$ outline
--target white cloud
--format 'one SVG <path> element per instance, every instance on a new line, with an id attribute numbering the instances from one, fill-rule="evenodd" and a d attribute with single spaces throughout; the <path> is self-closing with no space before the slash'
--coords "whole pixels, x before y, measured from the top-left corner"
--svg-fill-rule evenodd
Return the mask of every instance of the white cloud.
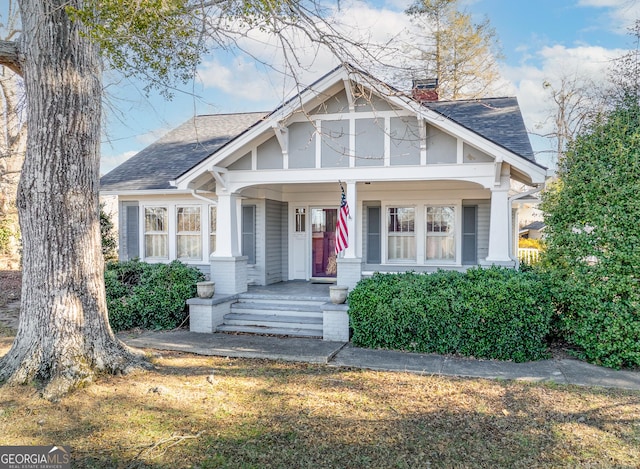
<path id="1" fill-rule="evenodd" d="M 603 8 L 610 9 L 605 13 L 611 20 L 611 27 L 614 31 L 622 34 L 626 34 L 635 21 L 640 18 L 640 3 L 636 0 L 579 0 L 577 5 L 581 7 Z"/>
<path id="2" fill-rule="evenodd" d="M 116 167 L 135 155 L 138 151 L 127 151 L 121 154 L 113 155 L 102 155 L 100 162 L 100 174 L 102 175 L 106 174 Z"/>

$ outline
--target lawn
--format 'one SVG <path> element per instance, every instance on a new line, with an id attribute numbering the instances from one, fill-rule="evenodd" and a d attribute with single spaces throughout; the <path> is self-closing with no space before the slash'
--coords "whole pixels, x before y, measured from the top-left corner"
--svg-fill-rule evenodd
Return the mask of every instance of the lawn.
<path id="1" fill-rule="evenodd" d="M 34 387 L 0 387 L 0 445 L 71 445 L 74 467 L 125 468 L 189 468 L 312 468 L 543 467 L 638 467 L 640 456 L 640 392 L 456 378 L 335 368 L 327 366 L 242 359 L 229 359 L 182 354 L 149 352 L 157 369 L 128 376 L 108 376 L 54 404 L 39 398 Z M 0 355 L 7 352 L 11 338 L 0 338 Z"/>

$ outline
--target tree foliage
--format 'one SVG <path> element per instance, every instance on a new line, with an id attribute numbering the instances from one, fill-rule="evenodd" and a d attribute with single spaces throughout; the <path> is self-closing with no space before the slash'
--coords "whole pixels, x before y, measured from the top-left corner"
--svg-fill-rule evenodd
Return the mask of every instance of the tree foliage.
<path id="1" fill-rule="evenodd" d="M 474 23 L 470 14 L 459 9 L 459 0 L 417 0 L 406 12 L 420 31 L 415 36 L 415 43 L 407 45 L 415 65 L 412 73 L 421 77 L 438 78 L 438 92 L 441 97 L 447 99 L 473 98 L 487 96 L 500 77 L 497 62 L 500 58 L 501 54 L 495 30 L 487 18 L 478 23 Z"/>
<path id="2" fill-rule="evenodd" d="M 555 297 L 558 303 L 560 322 L 567 339 L 581 349 L 583 357 L 592 362 L 615 368 L 640 365 L 640 230 L 638 226 L 640 215 L 640 108 L 637 98 L 632 96 L 624 100 L 608 113 L 602 115 L 570 143 L 565 157 L 559 161 L 558 180 L 545 194 L 543 203 L 546 225 L 546 252 L 544 262 L 553 279 Z"/>

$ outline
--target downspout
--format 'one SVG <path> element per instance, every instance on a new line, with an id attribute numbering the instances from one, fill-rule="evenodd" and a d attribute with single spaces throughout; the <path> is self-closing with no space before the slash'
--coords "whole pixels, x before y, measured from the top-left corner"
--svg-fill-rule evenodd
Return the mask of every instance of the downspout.
<path id="1" fill-rule="evenodd" d="M 519 262 L 517 256 L 514 256 L 513 249 L 513 245 L 514 241 L 513 236 L 513 202 L 517 200 L 525 197 L 531 195 L 541 192 L 545 185 L 544 183 L 540 183 L 542 184 L 537 184 L 534 188 L 528 191 L 516 194 L 512 196 L 508 199 L 509 215 L 509 225 L 508 229 L 509 239 L 509 254 L 510 258 L 516 262 L 516 266 L 519 266 Z"/>

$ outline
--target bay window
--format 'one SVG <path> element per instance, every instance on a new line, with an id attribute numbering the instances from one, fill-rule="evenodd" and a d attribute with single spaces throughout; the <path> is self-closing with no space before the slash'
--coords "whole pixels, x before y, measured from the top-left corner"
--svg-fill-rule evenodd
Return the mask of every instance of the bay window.
<path id="1" fill-rule="evenodd" d="M 456 260 L 455 215 L 455 208 L 452 206 L 426 206 L 426 260 L 450 261 L 452 262 Z"/>
<path id="2" fill-rule="evenodd" d="M 387 236 L 388 240 L 387 251 L 387 258 L 389 262 L 398 261 L 402 262 L 409 261 L 416 261 L 415 213 L 415 207 L 389 207 L 387 210 Z"/>
<path id="3" fill-rule="evenodd" d="M 145 258 L 149 258 L 168 259 L 168 212 L 166 207 L 145 207 L 145 231 L 144 235 L 145 253 Z"/>
<path id="4" fill-rule="evenodd" d="M 185 259 L 196 260 L 202 258 L 201 221 L 201 214 L 200 207 L 196 206 L 189 206 L 185 207 L 177 207 L 176 210 L 176 257 L 179 259 Z"/>

